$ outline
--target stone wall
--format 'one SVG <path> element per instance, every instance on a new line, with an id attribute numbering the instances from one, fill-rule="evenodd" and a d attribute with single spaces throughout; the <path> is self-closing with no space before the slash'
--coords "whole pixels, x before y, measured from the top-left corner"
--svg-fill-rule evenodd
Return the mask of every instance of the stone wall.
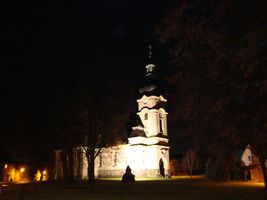
<path id="1" fill-rule="evenodd" d="M 125 172 L 125 170 L 98 170 L 97 173 L 99 178 L 106 177 L 122 177 Z"/>

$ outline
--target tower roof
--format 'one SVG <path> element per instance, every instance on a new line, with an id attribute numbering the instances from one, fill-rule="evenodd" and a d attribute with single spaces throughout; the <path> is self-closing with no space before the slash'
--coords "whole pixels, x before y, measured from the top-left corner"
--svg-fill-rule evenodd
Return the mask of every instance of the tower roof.
<path id="1" fill-rule="evenodd" d="M 155 64 L 153 64 L 152 59 L 152 47 L 150 44 L 148 50 L 149 50 L 148 57 L 148 61 L 147 65 L 145 65 L 146 72 L 143 83 L 139 89 L 139 93 L 141 94 L 150 95 L 161 95 L 159 80 L 157 74 L 157 68 Z"/>

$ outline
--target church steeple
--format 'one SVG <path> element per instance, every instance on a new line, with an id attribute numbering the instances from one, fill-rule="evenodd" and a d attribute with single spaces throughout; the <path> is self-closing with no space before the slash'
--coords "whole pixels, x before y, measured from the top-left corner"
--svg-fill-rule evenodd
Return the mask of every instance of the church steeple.
<path id="1" fill-rule="evenodd" d="M 152 45 L 150 44 L 148 48 L 149 48 L 149 59 L 152 59 Z"/>
<path id="2" fill-rule="evenodd" d="M 139 122 L 136 126 L 132 127 L 132 131 L 128 139 L 129 143 L 129 147 L 132 148 L 133 155 L 136 155 L 131 157 L 130 164 L 136 172 L 140 173 L 144 168 L 146 173 L 149 171 L 149 174 L 153 174 L 157 176 L 161 175 L 164 176 L 168 174 L 169 156 L 169 144 L 167 126 L 167 116 L 168 114 L 165 110 L 165 105 L 167 101 L 162 95 L 161 90 L 161 86 L 156 73 L 157 71 L 155 66 L 152 61 L 152 47 L 153 46 L 149 45 L 148 60 L 147 65 L 145 65 L 146 72 L 142 86 L 139 90 L 141 97 L 137 100 L 138 108 L 137 115 Z M 149 165 L 147 161 L 148 161 L 149 159 Z"/>
<path id="3" fill-rule="evenodd" d="M 149 58 L 148 63 L 145 67 L 147 71 L 146 72 L 146 76 L 144 77 L 144 81 L 139 91 L 142 96 L 137 100 L 138 104 L 138 111 L 137 115 L 139 116 L 141 123 L 142 127 L 142 131 L 145 133 L 146 137 L 153 137 L 162 136 L 167 137 L 167 113 L 165 110 L 165 104 L 167 100 L 162 96 L 162 92 L 160 83 L 157 76 L 155 66 L 152 62 L 152 48 L 150 44 L 148 54 Z M 133 130 L 137 130 L 136 128 Z"/>
<path id="4" fill-rule="evenodd" d="M 148 60 L 146 65 L 145 66 L 146 71 L 143 82 L 140 88 L 139 89 L 139 93 L 143 95 L 145 94 L 148 95 L 152 95 L 152 94 L 156 95 L 160 95 L 159 86 L 159 81 L 157 75 L 157 71 L 156 66 L 157 65 L 153 64 L 152 57 L 152 47 L 153 46 L 149 45 L 148 50 Z"/>

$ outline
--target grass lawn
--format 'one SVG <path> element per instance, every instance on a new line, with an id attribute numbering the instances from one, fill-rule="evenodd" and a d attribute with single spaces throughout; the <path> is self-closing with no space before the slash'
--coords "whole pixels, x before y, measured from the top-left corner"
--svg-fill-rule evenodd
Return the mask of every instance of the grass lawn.
<path id="1" fill-rule="evenodd" d="M 236 182 L 218 183 L 202 178 L 196 178 L 190 179 L 187 177 L 177 177 L 172 179 L 154 180 L 150 179 L 146 180 L 142 179 L 132 184 L 124 184 L 120 183 L 119 179 L 111 180 L 110 179 L 100 180 L 96 181 L 96 191 L 93 193 L 88 191 L 84 182 L 81 182 L 75 185 L 64 185 L 54 182 L 33 183 L 17 185 L 9 188 L 6 193 L 0 195 L 0 200 L 81 200 L 114 199 L 125 199 L 129 200 L 140 199 L 166 200 L 170 199 L 185 200 L 255 200 L 267 200 L 267 192 L 263 191 L 263 183 L 243 182 Z"/>

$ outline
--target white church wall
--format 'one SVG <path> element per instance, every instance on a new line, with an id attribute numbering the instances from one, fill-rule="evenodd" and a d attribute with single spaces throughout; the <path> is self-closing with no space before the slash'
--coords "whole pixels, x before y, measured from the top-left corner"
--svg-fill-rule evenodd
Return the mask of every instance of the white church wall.
<path id="1" fill-rule="evenodd" d="M 95 161 L 95 173 L 96 177 L 121 177 L 125 172 L 126 167 L 129 165 L 132 170 L 132 173 L 137 177 L 159 177 L 159 160 L 164 157 L 165 161 L 165 166 L 164 167 L 167 172 L 169 160 L 168 159 L 169 153 L 167 148 L 163 146 L 159 145 L 153 145 L 149 146 L 145 145 L 130 145 L 127 144 L 116 147 L 105 148 L 97 157 Z M 88 179 L 87 172 L 87 162 L 85 156 L 83 156 L 82 175 L 82 179 Z M 166 151 L 163 157 L 162 151 L 163 147 Z"/>
<path id="2" fill-rule="evenodd" d="M 97 177 L 121 177 L 125 171 L 125 170 L 127 166 L 127 159 L 126 150 L 128 146 L 127 144 L 123 145 L 118 145 L 120 146 L 106 148 L 97 156 L 95 164 L 95 173 Z"/>
<path id="3" fill-rule="evenodd" d="M 157 158 L 156 153 L 157 153 L 155 145 L 151 146 L 139 145 L 135 145 L 133 146 L 129 146 L 128 152 L 129 154 L 128 159 L 129 157 L 128 163 L 131 169 L 132 169 L 132 173 L 137 177 L 157 177 L 158 173 Z"/>

